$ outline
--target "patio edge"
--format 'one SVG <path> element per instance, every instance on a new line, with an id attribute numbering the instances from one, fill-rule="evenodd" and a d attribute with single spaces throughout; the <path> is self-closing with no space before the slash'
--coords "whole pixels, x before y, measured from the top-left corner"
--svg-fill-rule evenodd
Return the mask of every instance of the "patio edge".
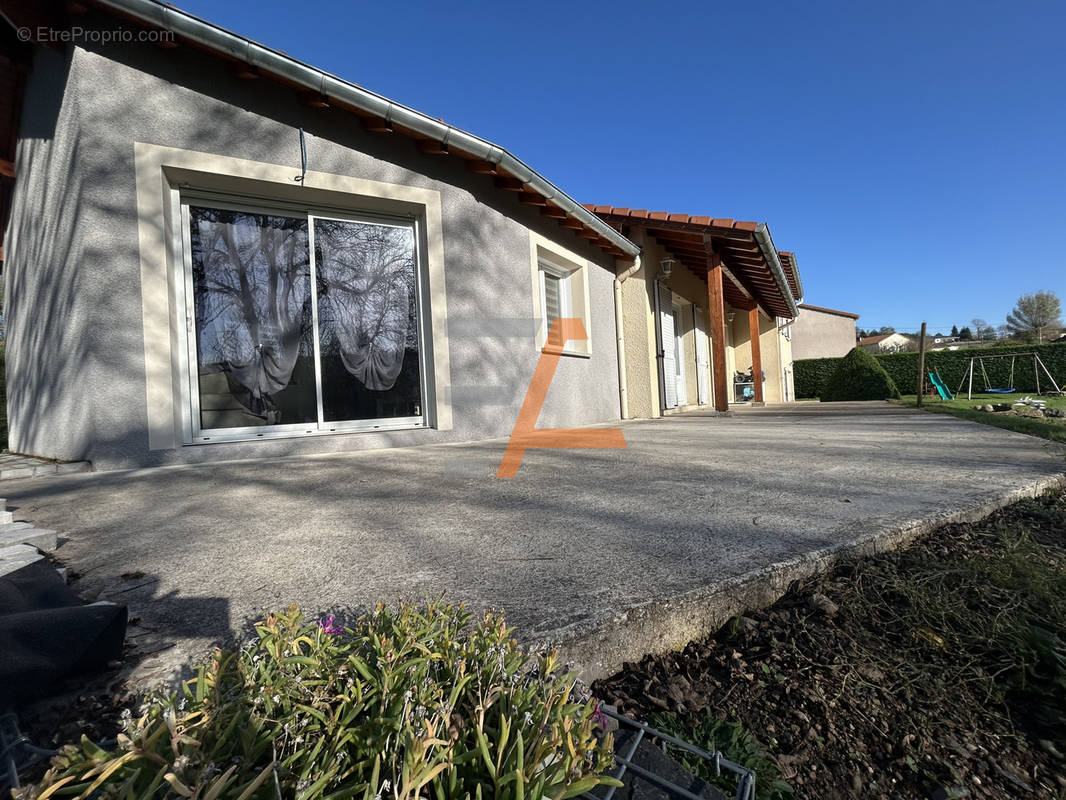
<path id="1" fill-rule="evenodd" d="M 670 600 L 650 602 L 623 610 L 604 623 L 581 623 L 541 634 L 529 643 L 537 649 L 557 649 L 563 662 L 580 671 L 582 680 L 588 683 L 617 673 L 626 662 L 635 662 L 649 654 L 660 654 L 681 648 L 689 642 L 711 634 L 732 618 L 750 609 L 767 607 L 777 601 L 794 581 L 807 579 L 826 572 L 841 558 L 872 555 L 900 548 L 944 525 L 977 522 L 998 510 L 1021 500 L 1036 497 L 1054 489 L 1066 489 L 1066 473 L 1060 473 L 977 501 L 960 508 L 905 522 L 862 535 L 853 541 L 814 551 L 678 595 Z"/>

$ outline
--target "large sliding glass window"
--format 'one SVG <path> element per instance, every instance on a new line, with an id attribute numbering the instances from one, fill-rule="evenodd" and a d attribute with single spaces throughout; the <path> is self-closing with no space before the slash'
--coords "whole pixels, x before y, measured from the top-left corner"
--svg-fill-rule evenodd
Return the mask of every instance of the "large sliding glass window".
<path id="1" fill-rule="evenodd" d="M 415 224 L 409 220 L 361 219 L 285 211 L 245 210 L 192 201 L 186 205 L 187 293 L 193 312 L 189 331 L 194 440 L 381 427 L 422 426 L 423 399 L 419 314 L 419 277 Z"/>

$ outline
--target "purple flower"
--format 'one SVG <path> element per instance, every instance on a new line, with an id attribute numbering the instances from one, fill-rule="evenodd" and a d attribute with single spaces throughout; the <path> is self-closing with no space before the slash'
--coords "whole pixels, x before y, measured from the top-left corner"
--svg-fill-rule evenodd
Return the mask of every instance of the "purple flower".
<path id="1" fill-rule="evenodd" d="M 607 729 L 608 718 L 602 709 L 602 704 L 598 701 L 596 701 L 596 706 L 592 716 L 593 719 L 600 727 L 602 731 Z"/>
<path id="2" fill-rule="evenodd" d="M 344 629 L 341 627 L 335 624 L 335 615 L 330 615 L 322 619 L 318 620 L 317 624 L 325 635 L 339 635 L 344 633 Z"/>

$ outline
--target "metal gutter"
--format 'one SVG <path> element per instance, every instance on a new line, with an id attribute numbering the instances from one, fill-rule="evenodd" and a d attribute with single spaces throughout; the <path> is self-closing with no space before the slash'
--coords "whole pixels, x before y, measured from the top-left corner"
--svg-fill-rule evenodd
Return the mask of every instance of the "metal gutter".
<path id="1" fill-rule="evenodd" d="M 802 282 L 798 264 L 798 259 L 796 254 L 793 250 L 790 254 L 793 267 L 793 271 L 798 294 L 797 305 L 802 304 L 804 295 Z"/>
<path id="2" fill-rule="evenodd" d="M 793 295 L 779 257 L 778 252 L 774 244 L 766 223 L 759 223 L 754 233 L 754 237 L 762 251 L 764 259 L 768 265 L 782 295 L 786 300 L 793 318 L 797 317 L 799 313 L 796 300 Z M 797 285 L 799 281 L 797 273 Z"/>
<path id="3" fill-rule="evenodd" d="M 407 107 L 171 6 L 152 0 L 96 0 L 99 5 L 115 10 L 154 26 L 170 31 L 193 42 L 289 80 L 312 91 L 331 97 L 447 145 L 452 145 L 476 158 L 492 162 L 544 197 L 631 257 L 638 255 L 640 248 L 612 228 L 526 164 L 501 147 Z"/>

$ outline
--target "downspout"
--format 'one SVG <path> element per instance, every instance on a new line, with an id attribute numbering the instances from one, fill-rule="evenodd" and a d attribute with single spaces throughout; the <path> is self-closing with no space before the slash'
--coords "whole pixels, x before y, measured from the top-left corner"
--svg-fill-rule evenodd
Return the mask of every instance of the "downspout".
<path id="1" fill-rule="evenodd" d="M 626 372 L 626 364 L 624 338 L 622 287 L 622 283 L 641 269 L 641 257 L 638 253 L 629 267 L 617 276 L 614 281 L 614 296 L 616 337 L 617 359 L 620 399 L 621 419 L 630 419 Z"/>

